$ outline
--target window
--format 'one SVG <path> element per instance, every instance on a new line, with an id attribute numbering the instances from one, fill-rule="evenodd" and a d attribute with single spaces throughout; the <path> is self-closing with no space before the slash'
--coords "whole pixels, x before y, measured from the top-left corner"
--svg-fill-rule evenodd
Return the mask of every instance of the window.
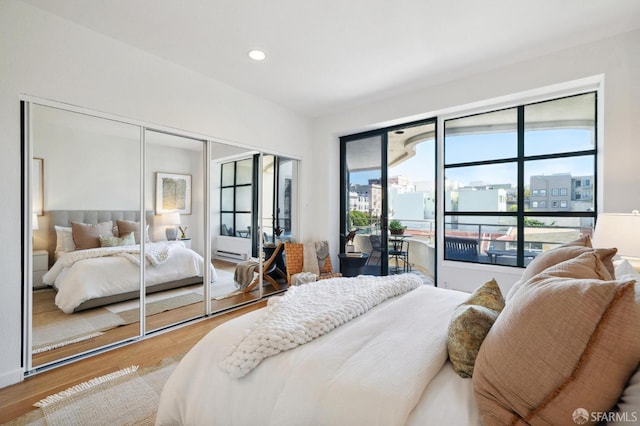
<path id="1" fill-rule="evenodd" d="M 492 263 L 524 267 L 539 253 L 576 238 L 584 233 L 590 234 L 594 224 L 596 207 L 592 196 L 585 200 L 576 190 L 574 200 L 544 201 L 533 197 L 546 197 L 548 187 L 554 197 L 567 196 L 573 182 L 588 180 L 596 185 L 596 92 L 582 94 L 447 120 L 444 121 L 444 164 L 445 240 L 452 237 L 470 239 L 477 248 L 477 254 L 464 260 L 479 263 Z M 445 260 L 454 258 L 447 252 L 445 243 Z M 505 200 L 499 196 L 504 193 L 509 195 Z"/>
<path id="2" fill-rule="evenodd" d="M 220 220 L 221 226 L 219 235 L 249 238 L 251 234 L 253 194 L 253 158 L 225 163 L 221 165 L 221 183 Z"/>

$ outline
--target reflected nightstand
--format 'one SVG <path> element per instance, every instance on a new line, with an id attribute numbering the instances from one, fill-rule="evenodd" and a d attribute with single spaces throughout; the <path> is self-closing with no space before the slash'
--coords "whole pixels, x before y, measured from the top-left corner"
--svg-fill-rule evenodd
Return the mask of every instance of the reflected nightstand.
<path id="1" fill-rule="evenodd" d="M 33 252 L 32 273 L 32 289 L 40 288 L 44 286 L 42 279 L 43 275 L 48 271 L 48 252 L 45 250 L 36 250 Z"/>

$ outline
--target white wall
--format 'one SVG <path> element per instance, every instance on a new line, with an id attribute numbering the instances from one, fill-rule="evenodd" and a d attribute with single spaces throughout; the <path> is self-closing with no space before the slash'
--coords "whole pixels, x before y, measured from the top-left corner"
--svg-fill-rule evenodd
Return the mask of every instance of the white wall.
<path id="1" fill-rule="evenodd" d="M 34 107 L 32 115 L 33 155 L 44 160 L 44 210 L 139 210 L 140 196 L 139 188 L 140 174 L 140 154 L 139 129 L 134 126 L 126 127 L 127 131 L 118 136 L 55 124 L 47 120 L 39 113 L 45 107 Z"/>
<path id="2" fill-rule="evenodd" d="M 0 158 L 0 175 L 3 183 L 3 202 L 0 212 L 0 234 L 4 240 L 14 242 L 6 246 L 0 257 L 0 271 L 3 277 L 0 292 L 0 387 L 19 381 L 22 377 L 21 356 L 21 246 L 21 167 L 19 98 L 24 94 L 50 99 L 150 123 L 210 136 L 219 140 L 236 142 L 268 151 L 275 151 L 294 158 L 308 158 L 311 129 L 309 120 L 290 111 L 197 74 L 14 0 L 3 0 L 0 4 L 0 117 L 0 144 L 2 151 Z M 306 172 L 301 183 L 304 187 L 311 174 Z"/>
<path id="3" fill-rule="evenodd" d="M 600 176 L 599 183 L 603 196 L 598 210 L 609 212 L 629 212 L 640 207 L 640 192 L 637 188 L 638 177 L 637 166 L 640 150 L 638 139 L 640 132 L 640 67 L 640 30 L 541 57 L 432 87 L 425 80 L 425 89 L 371 103 L 316 120 L 314 124 L 314 172 L 318 177 L 312 190 L 317 200 L 312 209 L 304 210 L 313 213 L 314 232 L 318 235 L 328 235 L 334 248 L 338 244 L 339 228 L 339 136 L 419 119 L 443 115 L 467 105 L 566 82 L 604 74 L 604 114 L 599 123 L 604 129 L 602 144 L 604 176 Z M 471 290 L 482 284 L 488 278 L 495 276 L 503 289 L 509 288 L 522 272 L 516 268 L 484 267 L 469 266 L 459 267 L 457 263 L 441 262 L 439 273 L 439 284 L 455 288 Z"/>

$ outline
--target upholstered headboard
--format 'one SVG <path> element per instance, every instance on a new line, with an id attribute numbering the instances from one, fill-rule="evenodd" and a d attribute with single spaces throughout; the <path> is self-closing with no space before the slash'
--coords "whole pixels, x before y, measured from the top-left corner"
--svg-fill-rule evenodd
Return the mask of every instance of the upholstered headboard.
<path id="1" fill-rule="evenodd" d="M 67 227 L 71 226 L 71 222 L 95 224 L 101 222 L 111 220 L 115 223 L 118 220 L 123 220 L 140 221 L 140 212 L 129 210 L 58 210 L 54 211 L 45 211 L 43 216 L 38 217 L 38 230 L 34 231 L 34 250 L 46 250 L 49 254 L 49 261 L 51 265 L 55 261 L 56 238 L 56 234 L 54 226 L 63 226 Z M 151 223 L 151 218 L 154 216 L 152 210 L 145 213 L 147 223 Z"/>

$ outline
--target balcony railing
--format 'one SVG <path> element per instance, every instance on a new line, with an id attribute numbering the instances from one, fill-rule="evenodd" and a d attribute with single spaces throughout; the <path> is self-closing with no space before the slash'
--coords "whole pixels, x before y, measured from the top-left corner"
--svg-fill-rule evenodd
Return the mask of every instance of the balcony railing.
<path id="1" fill-rule="evenodd" d="M 516 266 L 518 236 L 515 226 L 500 226 L 494 224 L 445 222 L 445 237 L 467 238 L 477 243 L 477 263 L 487 263 Z M 546 225 L 542 226 L 524 226 L 524 249 L 523 254 L 525 266 L 539 254 L 545 251 L 576 239 L 581 235 L 592 235 L 592 228 L 576 226 L 559 226 Z M 445 260 L 448 258 L 445 252 Z"/>

